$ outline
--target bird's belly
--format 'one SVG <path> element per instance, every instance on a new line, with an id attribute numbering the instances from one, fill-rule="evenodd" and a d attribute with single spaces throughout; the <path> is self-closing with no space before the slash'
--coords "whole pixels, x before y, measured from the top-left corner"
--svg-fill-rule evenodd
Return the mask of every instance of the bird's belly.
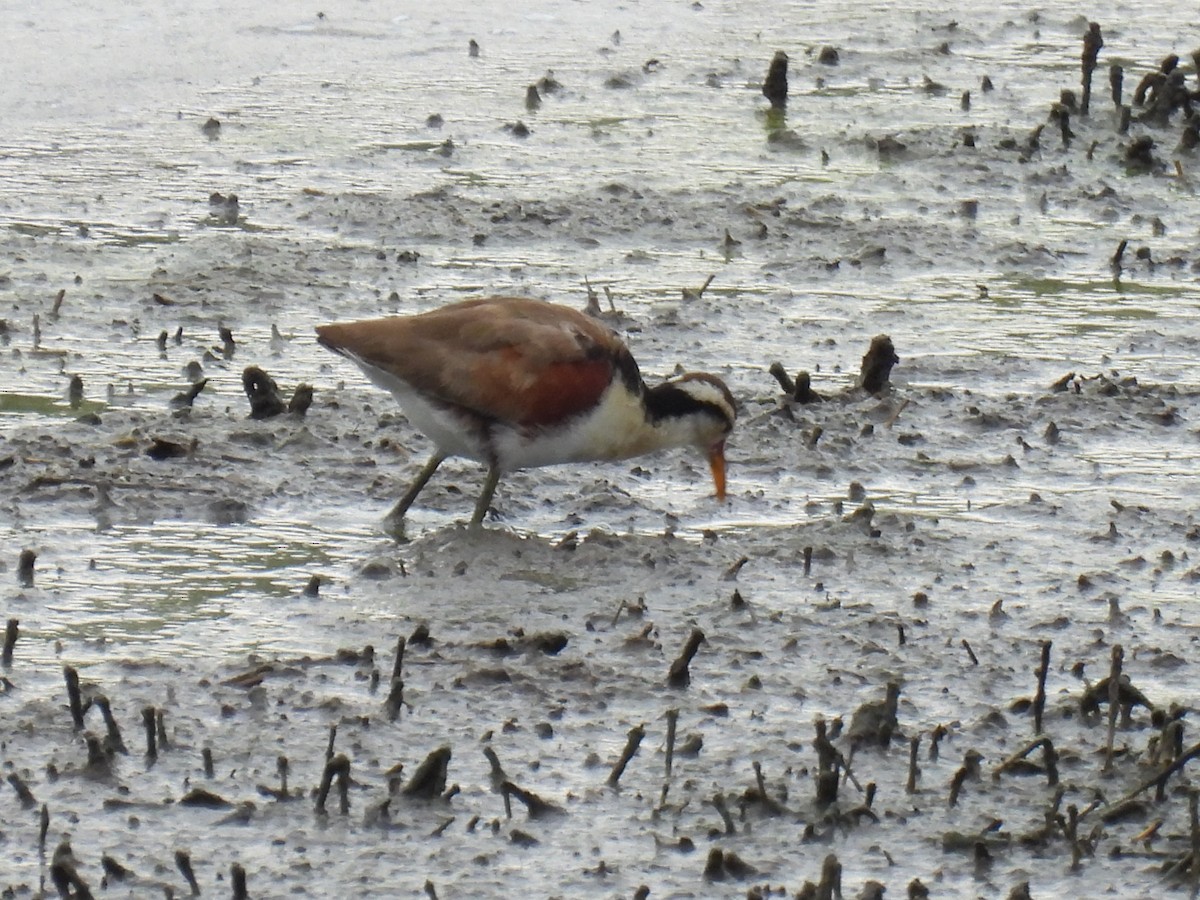
<path id="1" fill-rule="evenodd" d="M 394 395 L 412 426 L 424 434 L 447 456 L 458 456 L 489 463 L 493 460 L 480 417 L 452 406 L 435 403 L 403 381 L 382 370 L 359 363 L 371 381 Z"/>

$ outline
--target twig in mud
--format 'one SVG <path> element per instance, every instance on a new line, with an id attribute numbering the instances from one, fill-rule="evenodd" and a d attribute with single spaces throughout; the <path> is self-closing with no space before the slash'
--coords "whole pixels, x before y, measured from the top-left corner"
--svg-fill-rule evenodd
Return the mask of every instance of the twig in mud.
<path id="1" fill-rule="evenodd" d="M 910 794 L 915 793 L 919 776 L 921 771 L 919 766 L 918 759 L 920 740 L 920 735 L 915 735 L 910 740 L 910 754 L 908 776 L 906 784 L 906 793 Z"/>
<path id="2" fill-rule="evenodd" d="M 707 289 L 715 278 L 715 274 L 710 274 L 699 289 L 695 290 L 688 288 L 682 288 L 682 298 L 684 302 L 692 302 L 700 300 Z M 728 231 L 726 231 L 727 238 L 728 240 Z"/>
<path id="3" fill-rule="evenodd" d="M 1121 106 L 1118 128 L 1118 133 L 1124 135 L 1128 133 L 1130 127 L 1132 116 L 1132 108 L 1129 106 Z"/>
<path id="4" fill-rule="evenodd" d="M 965 752 L 963 765 L 957 771 L 952 779 L 949 800 L 949 807 L 956 806 L 959 795 L 967 779 L 978 780 L 980 773 L 980 763 L 983 758 L 977 751 L 972 749 Z"/>
<path id="5" fill-rule="evenodd" d="M 749 561 L 749 557 L 743 556 L 733 563 L 721 576 L 723 581 L 735 581 L 743 566 Z"/>
<path id="6" fill-rule="evenodd" d="M 233 900 L 248 900 L 246 871 L 240 863 L 234 863 L 231 867 L 231 883 Z"/>
<path id="7" fill-rule="evenodd" d="M 1120 681 L 1123 662 L 1123 648 L 1119 644 L 1113 646 L 1111 653 L 1111 668 L 1109 677 L 1108 694 L 1109 707 L 1104 772 L 1110 772 L 1112 768 L 1116 724 L 1120 701 Z"/>
<path id="8" fill-rule="evenodd" d="M 84 398 L 84 387 L 82 378 L 77 374 L 71 376 L 68 388 L 68 402 L 69 406 L 72 410 L 76 410 L 82 405 Z"/>
<path id="9" fill-rule="evenodd" d="M 960 641 L 962 647 L 965 649 L 972 664 L 972 665 L 977 666 L 980 662 L 972 649 L 968 641 L 965 638 Z"/>
<path id="10" fill-rule="evenodd" d="M 1004 760 L 992 773 L 993 780 L 998 780 L 1004 774 L 1013 769 L 1032 752 L 1040 748 L 1043 752 L 1043 757 L 1048 783 L 1051 787 L 1057 786 L 1059 779 L 1059 775 L 1057 767 L 1058 755 L 1051 740 L 1045 737 L 1040 737 L 1014 753 Z"/>
<path id="11" fill-rule="evenodd" d="M 401 790 L 402 795 L 419 799 L 430 800 L 441 798 L 446 789 L 448 766 L 452 753 L 450 745 L 443 745 L 428 754 L 419 766 L 411 779 Z"/>
<path id="12" fill-rule="evenodd" d="M 1151 776 L 1112 805 L 1118 806 L 1134 798 L 1139 794 L 1151 787 L 1156 787 L 1156 799 L 1160 801 L 1165 798 L 1165 786 L 1170 776 L 1183 768 L 1188 762 L 1200 756 L 1200 743 L 1196 743 L 1161 771 Z"/>
<path id="13" fill-rule="evenodd" d="M 869 394 L 878 395 L 888 387 L 890 372 L 894 365 L 900 361 L 890 336 L 881 334 L 872 338 L 868 350 L 862 359 L 858 386 Z"/>
<path id="14" fill-rule="evenodd" d="M 563 809 L 555 804 L 540 797 L 533 793 L 518 786 L 512 782 L 506 780 L 500 784 L 500 790 L 505 799 L 510 819 L 511 813 L 508 803 L 509 796 L 516 797 L 526 808 L 528 816 L 532 819 L 550 815 L 560 815 L 564 813 Z"/>
<path id="15" fill-rule="evenodd" d="M 765 806 L 771 814 L 779 815 L 787 812 L 787 808 L 781 803 L 770 796 L 767 791 L 761 763 L 755 759 L 752 764 L 755 775 L 757 794 L 756 799 Z"/>
<path id="16" fill-rule="evenodd" d="M 327 762 L 323 772 L 316 799 L 315 809 L 318 814 L 324 814 L 328 793 L 336 777 L 340 785 L 343 779 L 349 780 L 350 760 L 345 754 L 338 754 Z"/>
<path id="17" fill-rule="evenodd" d="M 1056 393 L 1068 391 L 1072 382 L 1076 378 L 1076 373 L 1072 371 L 1059 378 L 1050 387 L 1050 391 Z"/>
<path id="18" fill-rule="evenodd" d="M 948 734 L 948 730 L 945 725 L 939 724 L 931 731 L 931 741 L 929 753 L 929 760 L 936 761 L 939 757 L 939 746 L 942 739 Z"/>
<path id="19" fill-rule="evenodd" d="M 1122 239 L 1119 243 L 1116 250 L 1110 260 L 1110 266 L 1114 273 L 1119 274 L 1122 268 L 1122 259 L 1125 251 L 1128 245 L 1128 239 Z"/>
<path id="20" fill-rule="evenodd" d="M 850 742 L 851 754 L 860 746 L 874 746 L 885 748 L 889 745 L 898 725 L 897 717 L 900 686 L 898 682 L 892 681 L 886 685 L 886 694 L 884 700 L 868 701 L 863 703 L 854 712 L 847 733 Z"/>
<path id="21" fill-rule="evenodd" d="M 723 851 L 719 848 L 714 847 L 710 849 L 702 875 L 702 878 L 707 881 L 720 881 L 725 880 L 726 874 L 724 867 L 724 856 Z"/>
<path id="22" fill-rule="evenodd" d="M 811 545 L 803 547 L 803 573 L 807 578 L 811 573 L 811 567 L 813 555 L 813 549 Z"/>
<path id="23" fill-rule="evenodd" d="M 644 616 L 648 609 L 644 595 L 640 595 L 632 602 L 626 601 L 624 607 L 624 612 L 627 617 L 640 618 Z"/>
<path id="24" fill-rule="evenodd" d="M 1081 56 L 1082 72 L 1082 94 L 1080 106 L 1081 115 L 1086 117 L 1089 112 L 1093 73 L 1097 65 L 1099 51 L 1104 45 L 1099 24 L 1095 22 L 1090 22 L 1088 31 L 1083 37 L 1083 48 Z"/>
<path id="25" fill-rule="evenodd" d="M 191 863 L 190 855 L 185 850 L 176 850 L 174 854 L 174 858 L 176 865 L 184 879 L 188 884 L 192 896 L 199 896 L 201 891 L 195 876 Z"/>
<path id="26" fill-rule="evenodd" d="M 202 750 L 202 763 L 204 774 L 207 779 L 211 779 L 215 777 L 214 768 L 214 761 L 211 747 L 205 746 Z"/>
<path id="27" fill-rule="evenodd" d="M 1200 885 L 1200 792 L 1193 788 L 1189 793 L 1189 807 L 1191 858 L 1190 875 L 1193 886 Z"/>
<path id="28" fill-rule="evenodd" d="M 314 397 L 314 387 L 305 383 L 301 383 L 296 386 L 292 396 L 288 403 L 287 412 L 298 417 L 303 417 L 311 405 Z"/>
<path id="29" fill-rule="evenodd" d="M 621 614 L 625 609 L 627 605 L 626 599 L 622 598 L 619 603 L 617 609 L 614 614 L 610 627 L 615 627 L 619 620 Z"/>
<path id="30" fill-rule="evenodd" d="M 104 879 L 102 879 L 102 887 L 106 887 L 105 881 L 111 883 L 115 882 L 118 883 L 123 882 L 133 877 L 135 873 L 130 869 L 111 856 L 102 853 L 101 860 L 101 865 L 104 871 Z"/>
<path id="31" fill-rule="evenodd" d="M 388 696 L 385 703 L 385 708 L 389 721 L 394 721 L 398 718 L 404 703 L 403 698 L 404 684 L 402 674 L 403 659 L 406 646 L 406 639 L 401 635 L 397 642 L 396 656 L 394 661 Z"/>
<path id="32" fill-rule="evenodd" d="M 44 855 L 45 851 L 46 842 L 50 821 L 50 816 L 47 805 L 43 803 L 39 815 L 39 834 L 38 841 L 39 853 Z"/>
<path id="33" fill-rule="evenodd" d="M 1115 108 L 1120 109 L 1122 105 L 1123 69 L 1121 65 L 1112 62 L 1109 67 L 1109 77 L 1111 96 Z"/>
<path id="34" fill-rule="evenodd" d="M 892 414 L 884 423 L 886 429 L 891 430 L 901 414 L 909 404 L 910 400 L 909 398 L 904 398 Z"/>
<path id="35" fill-rule="evenodd" d="M 801 404 L 806 404 L 823 402 L 824 398 L 812 390 L 811 385 L 811 375 L 806 371 L 803 370 L 798 372 L 796 376 L 794 389 L 791 396 L 792 400 Z"/>
<path id="36" fill-rule="evenodd" d="M 1042 642 L 1040 663 L 1037 672 L 1037 687 L 1033 704 L 1034 722 L 1034 728 L 1035 734 L 1041 734 L 1044 710 L 1046 698 L 1045 686 L 1049 668 L 1052 642 L 1048 640 Z"/>
<path id="37" fill-rule="evenodd" d="M 1064 826 L 1064 832 L 1071 846 L 1072 863 L 1070 867 L 1072 871 L 1078 870 L 1083 854 L 1083 848 L 1078 835 L 1079 812 L 1077 807 L 1073 804 L 1068 807 L 1068 817 Z"/>
<path id="38" fill-rule="evenodd" d="M 89 774 L 100 777 L 106 777 L 112 773 L 109 757 L 99 738 L 92 734 L 87 734 L 84 739 L 87 750 L 87 761 L 85 769 Z"/>
<path id="39" fill-rule="evenodd" d="M 50 878 L 61 897 L 73 897 L 82 900 L 90 900 L 93 896 L 87 884 L 83 881 L 76 868 L 76 862 L 69 842 L 63 841 L 55 851 L 50 868 Z"/>
<path id="40" fill-rule="evenodd" d="M 1124 717 L 1128 717 L 1133 706 L 1140 705 L 1146 708 L 1153 715 L 1156 708 L 1146 695 L 1132 684 L 1127 676 L 1122 675 L 1118 686 L 1117 701 Z M 1112 681 L 1108 675 L 1086 689 L 1079 702 L 1081 713 L 1087 716 L 1099 715 L 1100 703 L 1109 701 Z"/>
<path id="41" fill-rule="evenodd" d="M 37 804 L 36 799 L 25 782 L 18 773 L 14 772 L 7 775 L 7 780 L 14 790 L 23 808 L 28 809 L 34 808 Z"/>
<path id="42" fill-rule="evenodd" d="M 601 316 L 602 311 L 600 306 L 598 293 L 593 289 L 586 274 L 584 280 L 587 299 L 585 310 L 587 314 L 597 318 Z M 536 86 L 532 85 L 529 87 L 536 95 Z M 540 96 L 538 101 L 540 104 Z"/>
<path id="43" fill-rule="evenodd" d="M 642 723 L 629 730 L 626 744 L 620 756 L 614 765 L 607 780 L 608 784 L 613 787 L 617 786 L 624 771 L 629 762 L 637 752 L 645 735 L 645 727 Z"/>
<path id="44" fill-rule="evenodd" d="M 34 586 L 34 567 L 37 557 L 37 553 L 31 549 L 24 549 L 19 553 L 17 574 L 18 582 L 22 588 L 31 588 Z"/>
<path id="45" fill-rule="evenodd" d="M 690 663 L 701 645 L 706 639 L 704 633 L 698 628 L 693 628 L 684 645 L 679 656 L 672 663 L 669 669 L 667 680 L 669 686 L 679 688 L 687 687 L 690 682 Z"/>
<path id="46" fill-rule="evenodd" d="M 283 413 L 287 408 L 283 401 L 277 384 L 264 370 L 256 366 L 250 366 L 244 369 L 242 377 L 243 387 L 251 407 L 250 418 L 258 420 L 274 417 Z"/>
<path id="47" fill-rule="evenodd" d="M 50 314 L 52 318 L 56 319 L 59 317 L 61 308 L 65 298 L 66 291 L 65 288 L 59 290 L 55 297 Z"/>
<path id="48" fill-rule="evenodd" d="M 772 362 L 768 370 L 769 374 L 773 376 L 785 394 L 792 395 L 795 389 L 795 383 L 785 369 L 780 361 Z"/>
<path id="49" fill-rule="evenodd" d="M 842 898 L 842 867 L 836 856 L 830 852 L 823 861 L 820 880 L 817 886 L 815 896 L 816 900 L 833 900 Z"/>
<path id="50" fill-rule="evenodd" d="M 77 670 L 71 666 L 64 666 L 63 673 L 68 697 L 69 707 L 75 730 L 81 730 L 84 726 L 84 712 Z"/>
<path id="51" fill-rule="evenodd" d="M 155 710 L 151 705 L 142 709 L 141 713 L 146 740 L 146 757 L 149 761 L 153 761 L 157 759 L 157 755 Z"/>
<path id="52" fill-rule="evenodd" d="M 711 805 L 716 809 L 723 822 L 726 836 L 730 836 L 736 834 L 736 826 L 724 797 L 722 794 L 716 794 L 710 801 Z"/>
<path id="53" fill-rule="evenodd" d="M 160 708 L 155 710 L 155 722 L 156 732 L 159 749 L 165 751 L 171 749 L 165 725 L 165 711 Z"/>
<path id="54" fill-rule="evenodd" d="M 665 757 L 665 774 L 668 779 L 672 776 L 672 772 L 677 726 L 679 714 L 678 708 L 671 708 L 666 711 L 667 727 L 667 731 Z"/>
<path id="55" fill-rule="evenodd" d="M 1051 108 L 1051 118 L 1057 121 L 1059 125 L 1061 141 L 1063 148 L 1069 148 L 1071 139 L 1075 136 L 1070 127 L 1070 110 L 1066 104 L 1062 103 L 1054 103 Z"/>
<path id="56" fill-rule="evenodd" d="M 864 817 L 877 825 L 880 820 L 872 808 L 877 789 L 875 782 L 869 782 L 865 789 L 863 802 L 857 806 L 852 808 L 845 813 L 845 819 L 857 826 Z"/>
<path id="57" fill-rule="evenodd" d="M 181 392 L 175 395 L 170 402 L 172 406 L 179 407 L 189 407 L 193 406 L 195 400 L 205 388 L 208 382 L 208 378 L 201 378 L 191 384 L 185 392 Z"/>
<path id="58" fill-rule="evenodd" d="M 106 749 L 110 752 L 124 754 L 128 752 L 122 737 L 119 726 L 112 712 L 109 700 L 106 695 L 98 695 L 93 698 L 92 702 L 100 711 L 106 727 Z"/>
<path id="59" fill-rule="evenodd" d="M 844 756 L 832 743 L 827 734 L 827 722 L 822 718 L 818 718 L 815 723 L 816 736 L 812 743 L 818 759 L 818 769 L 815 781 L 816 803 L 819 808 L 825 808 L 836 802 L 841 778 L 841 772 L 845 764 Z"/>
<path id="60" fill-rule="evenodd" d="M 782 110 L 786 107 L 788 92 L 788 80 L 787 76 L 788 64 L 788 55 L 782 51 L 776 51 L 770 63 L 768 73 L 762 89 L 763 95 L 767 98 L 774 109 Z"/>
<path id="61" fill-rule="evenodd" d="M 348 764 L 344 770 L 340 769 L 337 773 L 337 785 L 339 800 L 339 811 L 344 816 L 349 814 L 350 810 L 349 792 L 350 780 L 350 770 Z"/>
<path id="62" fill-rule="evenodd" d="M 14 648 L 19 636 L 19 620 L 13 618 L 7 620 L 2 652 L 0 652 L 0 667 L 7 669 L 11 668 L 12 664 Z"/>
<path id="63" fill-rule="evenodd" d="M 337 731 L 337 724 L 330 725 L 328 740 L 325 755 L 326 762 L 333 758 Z"/>
<path id="64" fill-rule="evenodd" d="M 489 763 L 490 769 L 490 780 L 493 788 L 499 791 L 504 782 L 509 780 L 500 762 L 497 754 L 491 746 L 485 746 L 482 751 Z"/>

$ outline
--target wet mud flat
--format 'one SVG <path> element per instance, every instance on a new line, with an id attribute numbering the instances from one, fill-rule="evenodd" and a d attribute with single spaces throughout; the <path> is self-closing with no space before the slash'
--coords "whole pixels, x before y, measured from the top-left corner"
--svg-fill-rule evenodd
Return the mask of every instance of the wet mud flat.
<path id="1" fill-rule="evenodd" d="M 535 535 L 510 522 L 552 500 L 583 521 L 636 516 L 645 477 L 677 481 L 703 515 L 699 468 L 681 456 L 639 461 L 644 474 L 516 477 L 497 503 L 504 520 L 479 535 L 449 523 L 466 515 L 480 474 L 464 465 L 437 491 L 410 542 L 396 544 L 364 527 L 341 531 L 341 543 L 261 564 L 273 581 L 255 581 L 247 531 L 284 543 L 289 531 L 260 511 L 275 496 L 353 490 L 396 451 L 384 445 L 344 450 L 358 431 L 381 434 L 370 396 L 317 400 L 307 414 L 252 422 L 243 411 L 127 414 L 14 434 L 19 457 L 5 468 L 12 509 L 40 524 L 22 537 L 38 554 L 6 562 L 12 635 L 4 668 L 6 817 L 1 836 L 11 896 L 34 896 L 65 876 L 116 896 L 188 895 L 190 872 L 205 893 L 232 893 L 244 874 L 249 896 L 403 893 L 464 896 L 523 889 L 550 896 L 747 896 L 840 881 L 847 897 L 878 884 L 947 896 L 1004 896 L 1027 881 L 1032 895 L 1084 886 L 1130 896 L 1186 884 L 1191 843 L 1188 706 L 1197 624 L 1192 614 L 1196 526 L 1188 502 L 1152 491 L 1162 474 L 1088 457 L 1151 430 L 1164 459 L 1191 446 L 1200 395 L 1105 377 L 1070 376 L 1028 396 L 980 398 L 937 387 L 848 392 L 803 405 L 767 385 L 744 410 L 757 456 L 743 461 L 743 478 L 764 483 L 803 478 L 827 486 L 780 524 L 719 523 L 697 530 L 673 519 L 658 529 L 569 528 Z M 120 550 L 143 521 L 180 516 L 195 568 L 178 570 L 160 548 L 161 577 L 147 579 Z M 214 594 L 179 603 L 208 566 L 232 568 Z M 789 496 L 785 486 L 735 500 L 766 517 Z M 159 459 L 147 455 L 165 428 L 188 451 Z M 278 463 L 293 446 L 307 446 L 312 473 Z M 133 593 L 136 612 L 103 602 Z M 232 545 L 232 563 L 204 547 Z M 308 529 L 292 541 L 324 543 Z"/>
<path id="2" fill-rule="evenodd" d="M 1126 132 L 1097 72 L 1090 116 L 1074 114 L 1059 88 L 1077 86 L 1087 22 L 1028 17 L 954 25 L 918 12 L 895 35 L 858 40 L 829 26 L 837 64 L 818 46 L 764 45 L 733 6 L 725 45 L 673 57 L 665 51 L 715 33 L 702 8 L 657 33 L 628 22 L 566 22 L 606 52 L 554 62 L 565 92 L 526 105 L 547 60 L 503 53 L 485 36 L 477 58 L 450 25 L 393 88 L 356 71 L 315 92 L 297 75 L 237 84 L 127 146 L 163 163 L 145 191 L 80 200 L 74 144 L 49 146 L 5 180 L 0 521 L 4 621 L 0 890 L 7 896 L 503 896 L 838 896 L 941 896 L 1156 895 L 1190 889 L 1196 869 L 1194 698 L 1197 450 L 1196 205 L 1180 113 Z M 309 340 L 314 322 L 420 309 L 495 288 L 584 305 L 589 288 L 652 377 L 684 365 L 720 371 L 744 405 L 731 447 L 731 503 L 719 509 L 704 493 L 702 463 L 679 454 L 506 477 L 484 534 L 463 530 L 482 473 L 451 462 L 422 496 L 403 543 L 380 534 L 379 520 L 430 449 L 394 405 Z M 288 46 L 302 33 L 316 70 L 327 43 L 384 56 L 404 35 L 389 23 L 342 22 L 332 6 L 327 23 L 236 32 L 233 46 Z M 1131 82 L 1159 68 L 1170 31 L 1135 31 L 1114 15 L 1099 62 L 1120 58 Z M 303 382 L 314 388 L 307 410 L 253 419 L 242 386 L 250 365 L 276 379 L 286 399 Z M 855 386 L 870 339 L 887 332 L 900 358 L 887 385 Z M 782 118 L 759 90 L 776 46 L 789 47 L 792 89 Z M 123 178 L 111 141 L 82 157 Z M 772 362 L 791 380 L 802 369 L 819 400 L 777 383 Z M 423 90 L 400 126 L 378 113 Z M 473 58 L 490 86 L 466 106 Z M 699 141 L 680 111 L 700 108 L 708 127 Z M 447 88 L 428 88 L 431 59 L 447 73 Z"/>

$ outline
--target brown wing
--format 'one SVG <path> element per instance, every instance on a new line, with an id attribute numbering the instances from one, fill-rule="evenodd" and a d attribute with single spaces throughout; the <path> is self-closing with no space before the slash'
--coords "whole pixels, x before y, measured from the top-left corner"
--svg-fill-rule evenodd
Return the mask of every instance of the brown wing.
<path id="1" fill-rule="evenodd" d="M 633 365 L 625 346 L 609 329 L 581 312 L 545 302 L 520 298 L 489 298 L 458 303 L 425 314 L 320 326 L 317 330 L 321 344 L 394 375 L 441 402 L 456 404 L 493 419 L 524 425 L 548 425 L 589 409 L 613 380 L 615 369 Z"/>

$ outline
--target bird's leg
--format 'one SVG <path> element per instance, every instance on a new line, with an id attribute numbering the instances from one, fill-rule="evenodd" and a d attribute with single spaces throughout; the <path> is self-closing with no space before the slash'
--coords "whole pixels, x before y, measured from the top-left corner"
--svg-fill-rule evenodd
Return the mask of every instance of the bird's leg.
<path id="1" fill-rule="evenodd" d="M 446 457 L 441 452 L 436 452 L 428 461 L 419 473 L 409 489 L 383 520 L 391 529 L 397 529 L 402 524 L 405 514 L 434 473 Z"/>
<path id="2" fill-rule="evenodd" d="M 476 505 L 470 526 L 472 530 L 478 529 L 488 511 L 500 477 L 500 470 L 494 465 L 489 467 L 488 473 L 485 480 L 482 492 Z"/>

